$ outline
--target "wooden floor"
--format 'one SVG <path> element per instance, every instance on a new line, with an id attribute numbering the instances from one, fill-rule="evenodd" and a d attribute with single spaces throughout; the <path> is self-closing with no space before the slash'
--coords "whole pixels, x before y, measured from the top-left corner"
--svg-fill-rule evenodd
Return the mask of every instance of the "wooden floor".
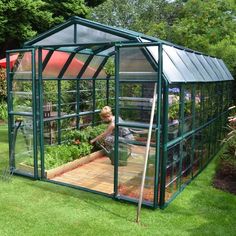
<path id="1" fill-rule="evenodd" d="M 111 163 L 110 158 L 103 156 L 105 157 L 98 158 L 93 161 L 86 164 L 75 169 L 65 173 L 52 179 L 56 181 L 71 184 L 77 186 L 83 187 L 105 193 L 110 194 L 114 193 L 114 167 Z M 127 166 L 119 166 L 118 171 L 119 179 L 119 183 L 127 182 L 131 179 L 141 174 L 143 166 L 143 158 L 135 157 L 129 157 Z"/>

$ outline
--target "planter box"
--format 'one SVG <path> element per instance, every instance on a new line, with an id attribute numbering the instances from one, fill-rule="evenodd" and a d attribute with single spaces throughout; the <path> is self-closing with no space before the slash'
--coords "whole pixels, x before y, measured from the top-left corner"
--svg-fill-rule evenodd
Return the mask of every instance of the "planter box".
<path id="1" fill-rule="evenodd" d="M 104 156 L 104 155 L 103 151 L 98 151 L 88 155 L 67 163 L 58 167 L 49 170 L 45 170 L 45 176 L 47 179 L 51 179 L 66 172 L 70 171 L 78 167 L 88 163 L 96 159 Z M 27 172 L 33 173 L 34 169 L 34 167 L 27 165 L 24 163 L 20 163 L 19 166 L 20 170 Z M 39 171 L 40 173 L 40 168 Z"/>

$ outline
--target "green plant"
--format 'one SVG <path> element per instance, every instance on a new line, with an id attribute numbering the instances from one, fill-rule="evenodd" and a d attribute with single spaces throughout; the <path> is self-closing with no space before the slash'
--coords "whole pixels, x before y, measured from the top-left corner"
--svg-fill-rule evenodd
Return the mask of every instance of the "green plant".
<path id="1" fill-rule="evenodd" d="M 70 131 L 64 135 L 63 134 L 63 139 L 64 139 L 66 144 L 70 145 L 75 143 L 76 142 L 85 142 L 89 143 L 90 140 L 93 139 L 105 130 L 107 126 L 106 124 L 102 124 L 94 127 L 89 126 L 83 129 L 79 130 L 74 130 Z"/>
<path id="2" fill-rule="evenodd" d="M 6 102 L 2 102 L 1 104 L 0 102 L 0 120 L 8 121 L 7 120 L 8 116 L 7 103 Z"/>
<path id="3" fill-rule="evenodd" d="M 169 119 L 173 120 L 178 119 L 179 115 L 179 104 L 178 102 L 174 102 L 169 108 Z"/>
<path id="4" fill-rule="evenodd" d="M 0 102 L 2 101 L 6 101 L 7 97 L 7 87 L 6 74 L 6 70 L 2 68 L 0 68 Z"/>

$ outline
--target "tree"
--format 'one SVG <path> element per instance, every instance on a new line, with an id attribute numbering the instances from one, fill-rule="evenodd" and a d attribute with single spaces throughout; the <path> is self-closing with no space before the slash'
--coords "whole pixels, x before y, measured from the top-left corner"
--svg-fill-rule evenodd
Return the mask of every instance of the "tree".
<path id="1" fill-rule="evenodd" d="M 98 6 L 99 5 L 106 1 L 107 0 L 85 0 L 85 1 L 87 5 L 87 6 L 92 7 Z"/>
<path id="2" fill-rule="evenodd" d="M 150 24 L 154 23 L 158 23 L 162 21 L 168 22 L 168 24 L 172 24 L 180 9 L 182 4 L 178 1 L 173 2 L 169 2 L 165 0 L 114 0 L 108 0 L 91 10 L 90 19 L 106 24 L 119 27 L 135 30 L 140 32 L 145 33 L 149 30 Z"/>
<path id="3" fill-rule="evenodd" d="M 0 0 L 0 48 L 1 46 L 0 56 L 3 57 L 5 56 L 5 50 L 17 48 L 21 47 L 24 42 L 49 29 L 55 25 L 65 21 L 70 17 L 75 15 L 83 17 L 87 15 L 89 8 L 85 5 L 84 0 L 70 0 L 66 1 L 60 0 L 55 1 L 51 0 Z"/>

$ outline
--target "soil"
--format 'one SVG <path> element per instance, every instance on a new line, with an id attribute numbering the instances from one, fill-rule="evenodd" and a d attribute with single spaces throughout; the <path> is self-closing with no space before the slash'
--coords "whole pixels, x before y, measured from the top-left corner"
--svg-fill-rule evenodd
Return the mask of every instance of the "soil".
<path id="1" fill-rule="evenodd" d="M 6 122 L 0 119 L 0 125 L 6 124 Z"/>
<path id="2" fill-rule="evenodd" d="M 226 161 L 221 161 L 220 166 L 216 173 L 215 177 L 213 181 L 213 185 L 214 187 L 222 190 L 236 195 L 236 165 L 230 162 Z"/>

